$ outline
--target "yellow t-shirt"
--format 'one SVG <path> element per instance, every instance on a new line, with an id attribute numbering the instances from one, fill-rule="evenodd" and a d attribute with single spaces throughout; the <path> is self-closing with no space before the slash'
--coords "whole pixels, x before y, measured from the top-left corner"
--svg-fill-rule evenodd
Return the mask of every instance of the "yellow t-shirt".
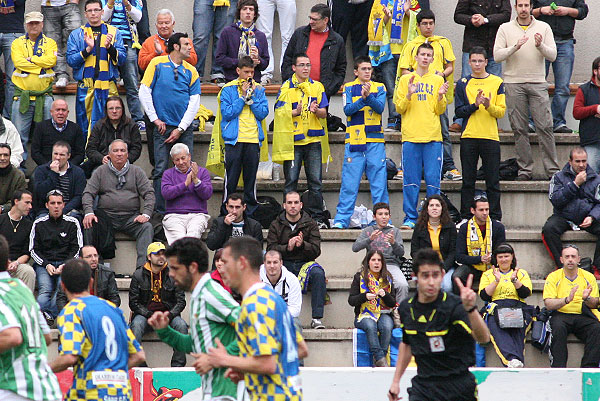
<path id="1" fill-rule="evenodd" d="M 413 71 L 417 68 L 416 54 L 418 47 L 426 41 L 431 44 L 434 50 L 433 60 L 429 67 L 429 72 L 443 72 L 446 64 L 456 61 L 451 42 L 447 38 L 435 35 L 429 38 L 425 38 L 421 35 L 405 45 L 398 63 L 398 74 L 401 74 L 401 69 L 409 69 Z"/>
<path id="2" fill-rule="evenodd" d="M 518 300 L 525 303 L 524 299 L 520 298 L 514 285 L 511 281 L 513 271 L 511 268 L 508 272 L 504 273 L 501 272 L 501 278 L 492 296 L 492 301 L 507 299 Z M 480 280 L 479 293 L 490 284 L 496 280 L 492 269 L 487 269 L 482 275 Z M 531 280 L 527 272 L 520 268 L 517 274 L 518 280 L 526 287 L 532 290 L 532 285 Z"/>
<path id="3" fill-rule="evenodd" d="M 543 299 L 554 298 L 560 299 L 569 296 L 572 288 L 577 285 L 578 288 L 572 301 L 558 310 L 563 313 L 578 314 L 582 313 L 582 294 L 584 289 L 590 284 L 592 290 L 590 294 L 591 297 L 599 297 L 599 292 L 597 282 L 594 275 L 582 269 L 578 268 L 577 277 L 572 281 L 565 277 L 564 268 L 561 268 L 551 273 L 550 273 L 546 279 L 543 292 Z M 592 311 L 600 321 L 600 312 L 597 310 Z"/>
<path id="4" fill-rule="evenodd" d="M 242 111 L 239 116 L 239 127 L 238 142 L 247 143 L 259 143 L 259 133 L 256 118 L 252 112 L 249 105 L 245 105 Z"/>
<path id="5" fill-rule="evenodd" d="M 430 238 L 431 244 L 431 248 L 438 253 L 440 257 L 443 261 L 443 256 L 442 256 L 440 251 L 439 240 L 441 229 L 441 225 L 438 226 L 436 231 L 428 222 L 428 230 Z"/>

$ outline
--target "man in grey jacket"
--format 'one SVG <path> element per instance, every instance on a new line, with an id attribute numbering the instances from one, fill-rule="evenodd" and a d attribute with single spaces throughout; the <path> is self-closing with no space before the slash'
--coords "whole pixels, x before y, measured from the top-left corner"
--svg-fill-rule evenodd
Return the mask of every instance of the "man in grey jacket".
<path id="1" fill-rule="evenodd" d="M 404 254 L 403 240 L 401 236 L 401 231 L 397 228 L 389 225 L 390 215 L 390 206 L 386 203 L 380 202 L 373 205 L 373 213 L 376 224 L 363 229 L 358 237 L 352 247 L 353 252 L 358 252 L 365 248 L 368 251 L 375 250 L 379 250 L 383 253 L 385 260 L 387 269 L 392 276 L 394 288 L 396 289 L 396 299 L 397 303 L 408 297 L 408 284 L 406 279 L 400 268 L 400 259 Z"/>

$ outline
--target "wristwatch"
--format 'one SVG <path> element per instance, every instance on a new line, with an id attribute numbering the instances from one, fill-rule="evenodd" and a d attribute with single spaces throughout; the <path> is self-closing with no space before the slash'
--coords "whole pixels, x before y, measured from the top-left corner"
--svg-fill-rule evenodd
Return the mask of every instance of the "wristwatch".
<path id="1" fill-rule="evenodd" d="M 517 277 L 513 277 L 515 278 L 511 278 L 511 282 L 514 283 L 516 283 L 518 281 Z"/>

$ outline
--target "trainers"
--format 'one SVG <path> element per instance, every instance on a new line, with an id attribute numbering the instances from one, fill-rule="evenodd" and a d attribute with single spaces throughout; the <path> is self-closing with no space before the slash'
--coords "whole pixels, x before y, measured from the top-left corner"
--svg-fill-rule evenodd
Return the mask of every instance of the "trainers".
<path id="1" fill-rule="evenodd" d="M 270 85 L 272 81 L 271 80 L 270 78 L 262 78 L 261 82 L 261 86 L 263 86 L 263 87 L 267 85 Z"/>
<path id="2" fill-rule="evenodd" d="M 532 178 L 528 176 L 523 174 L 520 174 L 516 177 L 515 181 L 528 181 L 532 180 Z"/>
<path id="3" fill-rule="evenodd" d="M 44 317 L 46 321 L 48 326 L 51 328 L 54 326 L 55 320 L 48 312 L 44 311 L 42 311 L 43 317 Z"/>
<path id="4" fill-rule="evenodd" d="M 401 226 L 400 227 L 401 231 L 402 230 L 414 229 L 416 223 L 410 220 L 405 220 Z"/>
<path id="5" fill-rule="evenodd" d="M 573 130 L 566 126 L 565 124 L 554 129 L 554 132 L 557 133 L 573 133 Z"/>
<path id="6" fill-rule="evenodd" d="M 67 86 L 68 82 L 68 81 L 67 77 L 63 76 L 61 76 L 56 82 L 55 86 L 59 88 L 64 88 Z"/>
<path id="7" fill-rule="evenodd" d="M 459 170 L 455 168 L 446 172 L 443 177 L 446 179 L 453 181 L 457 181 L 462 180 L 462 176 Z"/>
<path id="8" fill-rule="evenodd" d="M 387 361 L 386 357 L 383 357 L 375 361 L 375 367 L 389 367 L 389 365 Z"/>
<path id="9" fill-rule="evenodd" d="M 329 229 L 329 227 L 326 223 L 322 221 L 318 221 L 317 224 L 319 229 Z"/>
<path id="10" fill-rule="evenodd" d="M 137 124 L 140 131 L 146 131 L 146 126 L 144 121 L 137 121 L 136 124 Z"/>
<path id="11" fill-rule="evenodd" d="M 321 321 L 320 319 L 315 319 L 313 318 L 311 322 L 311 328 L 314 329 L 325 329 L 325 327 Z"/>
<path id="12" fill-rule="evenodd" d="M 397 173 L 396 174 L 393 178 L 395 180 L 401 180 L 402 182 L 403 178 L 403 171 L 402 169 L 398 169 Z"/>
<path id="13" fill-rule="evenodd" d="M 331 228 L 334 229 L 344 229 L 344 226 L 343 228 L 342 223 L 338 222 L 336 223 L 334 223 Z"/>
<path id="14" fill-rule="evenodd" d="M 227 82 L 225 78 L 216 78 L 211 80 L 212 83 L 217 85 L 219 87 L 224 87 Z"/>
<path id="15" fill-rule="evenodd" d="M 512 359 L 508 362 L 507 367 L 510 368 L 523 368 L 524 366 L 523 362 L 517 359 Z"/>
<path id="16" fill-rule="evenodd" d="M 449 131 L 452 132 L 461 132 L 462 130 L 462 126 L 457 123 L 454 123 L 449 126 Z"/>

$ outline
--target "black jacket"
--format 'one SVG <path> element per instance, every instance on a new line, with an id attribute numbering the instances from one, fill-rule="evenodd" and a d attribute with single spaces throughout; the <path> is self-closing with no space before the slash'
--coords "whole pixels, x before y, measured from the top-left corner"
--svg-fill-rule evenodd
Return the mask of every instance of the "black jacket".
<path id="1" fill-rule="evenodd" d="M 58 189 L 58 184 L 59 174 L 50 169 L 50 161 L 36 168 L 34 172 L 33 187 L 34 185 L 34 210 L 37 212 L 46 210 L 45 203 L 47 193 L 52 190 Z M 63 212 L 66 214 L 73 210 L 82 210 L 82 195 L 86 185 L 86 179 L 85 174 L 81 168 L 71 163 L 65 174 L 68 176 L 70 181 L 69 200 L 65 205 Z"/>
<path id="2" fill-rule="evenodd" d="M 360 314 L 361 305 L 367 301 L 366 293 L 361 293 L 360 288 L 361 272 L 357 272 L 354 276 L 350 289 L 348 300 L 349 305 L 354 307 L 355 318 Z M 385 294 L 385 295 L 382 299 L 384 304 L 388 307 L 393 308 L 396 304 L 396 291 L 392 281 L 390 281 L 391 287 L 391 292 Z M 389 279 L 392 280 L 391 274 Z"/>
<path id="3" fill-rule="evenodd" d="M 474 46 L 482 46 L 487 52 L 490 57 L 493 53 L 494 44 L 497 32 L 501 24 L 510 21 L 512 6 L 510 0 L 459 0 L 456 6 L 454 16 L 454 22 L 465 26 L 462 51 L 468 53 Z M 475 14 L 480 14 L 489 20 L 489 22 L 476 28 L 471 22 L 471 17 Z"/>
<path id="4" fill-rule="evenodd" d="M 328 37 L 325 42 L 321 51 L 320 66 L 320 82 L 323 84 L 328 100 L 338 92 L 345 79 L 346 69 L 346 52 L 343 38 L 337 33 L 330 28 Z M 293 74 L 292 65 L 294 55 L 300 53 L 305 53 L 308 49 L 310 30 L 310 25 L 308 25 L 297 29 L 292 36 L 285 52 L 283 62 L 281 67 L 282 81 L 284 82 L 290 78 Z"/>
<path id="5" fill-rule="evenodd" d="M 117 285 L 114 271 L 110 268 L 102 264 L 98 264 L 97 268 L 92 271 L 94 282 L 94 295 L 113 303 L 118 307 L 120 306 L 121 302 Z M 68 302 L 67 297 L 61 286 L 59 286 L 56 298 L 57 307 L 60 312 Z"/>
<path id="6" fill-rule="evenodd" d="M 467 243 L 466 239 L 468 223 L 464 223 L 459 229 L 456 244 L 456 262 L 468 265 L 475 265 L 481 263 L 481 256 L 469 256 L 467 250 Z M 492 251 L 501 243 L 506 242 L 505 233 L 505 228 L 501 222 L 491 219 L 492 223 L 491 227 L 492 241 Z"/>
<path id="7" fill-rule="evenodd" d="M 147 308 L 152 298 L 152 293 L 151 272 L 145 267 L 149 265 L 149 262 L 142 266 L 137 268 L 132 277 L 130 285 L 129 296 L 129 305 L 132 315 L 132 319 L 136 315 L 141 315 L 148 318 L 154 313 Z M 169 275 L 169 267 L 166 265 L 162 271 L 162 286 L 160 294 L 161 300 L 168 310 L 170 320 L 180 315 L 186 305 L 185 291 L 176 288 L 174 280 Z"/>
<path id="8" fill-rule="evenodd" d="M 55 142 L 61 140 L 67 142 L 71 147 L 71 153 L 70 162 L 75 165 L 79 165 L 84 160 L 85 154 L 86 138 L 82 132 L 81 128 L 74 122 L 68 121 L 65 129 L 61 132 L 57 131 L 52 123 L 52 119 L 48 119 L 36 124 L 31 141 L 31 156 L 38 166 L 49 162 L 52 158 L 52 148 Z"/>
<path id="9" fill-rule="evenodd" d="M 121 139 L 128 145 L 128 159 L 131 164 L 140 158 L 142 147 L 142 142 L 138 124 L 129 118 L 125 122 L 121 121 L 115 130 L 108 118 L 101 118 L 93 127 L 87 143 L 86 151 L 86 155 L 88 159 L 93 166 L 101 165 L 103 157 L 108 154 L 108 149 L 111 142 L 116 139 Z"/>
<path id="10" fill-rule="evenodd" d="M 73 217 L 62 215 L 59 219 L 55 219 L 48 215 L 39 218 L 33 223 L 30 240 L 30 252 L 34 262 L 41 266 L 45 267 L 51 262 L 59 262 L 64 263 L 66 260 L 77 257 L 80 249 L 83 245 L 83 239 L 82 234 L 78 220 Z"/>
<path id="11" fill-rule="evenodd" d="M 442 255 L 445 269 L 447 271 L 455 266 L 456 247 L 457 235 L 456 227 L 453 222 L 449 222 L 441 227 L 439 238 L 440 251 Z M 419 249 L 431 248 L 431 240 L 427 226 L 423 227 L 422 225 L 417 225 L 414 229 L 411 241 L 411 256 L 413 259 Z"/>
<path id="12" fill-rule="evenodd" d="M 582 99 L 584 103 L 580 105 L 584 107 L 597 106 L 600 102 L 600 89 L 593 80 L 591 80 L 579 86 L 575 101 L 573 112 L 575 118 L 580 119 L 579 126 L 580 146 L 587 146 L 600 142 L 600 119 L 595 117 L 595 113 L 583 118 L 576 116 L 576 106 L 578 103 L 578 99 Z"/>
<path id="13" fill-rule="evenodd" d="M 213 220 L 211 228 L 206 239 L 206 244 L 208 248 L 214 251 L 223 247 L 232 235 L 232 225 L 228 225 L 224 223 L 224 216 L 221 216 L 214 219 Z M 243 231 L 245 235 L 253 237 L 259 241 L 262 246 L 263 240 L 262 227 L 259 222 L 244 215 L 244 222 Z"/>
<path id="14" fill-rule="evenodd" d="M 555 41 L 557 41 L 573 39 L 573 35 L 575 23 L 576 20 L 582 20 L 588 15 L 588 7 L 584 0 L 532 0 L 532 9 L 548 6 L 553 2 L 558 6 L 568 7 L 577 9 L 579 12 L 578 16 L 575 18 L 568 16 L 551 16 L 540 14 L 536 19 L 543 21 L 549 24 L 553 32 Z"/>
<path id="15" fill-rule="evenodd" d="M 267 251 L 276 250 L 280 252 L 283 260 L 300 261 L 306 262 L 315 260 L 321 253 L 320 243 L 321 239 L 320 232 L 317 223 L 311 218 L 307 212 L 301 211 L 301 216 L 293 231 L 290 224 L 285 215 L 287 214 L 283 210 L 278 217 L 272 222 L 269 228 L 267 239 Z M 290 238 L 298 235 L 302 231 L 304 241 L 302 247 L 296 247 L 291 251 L 286 250 Z"/>

